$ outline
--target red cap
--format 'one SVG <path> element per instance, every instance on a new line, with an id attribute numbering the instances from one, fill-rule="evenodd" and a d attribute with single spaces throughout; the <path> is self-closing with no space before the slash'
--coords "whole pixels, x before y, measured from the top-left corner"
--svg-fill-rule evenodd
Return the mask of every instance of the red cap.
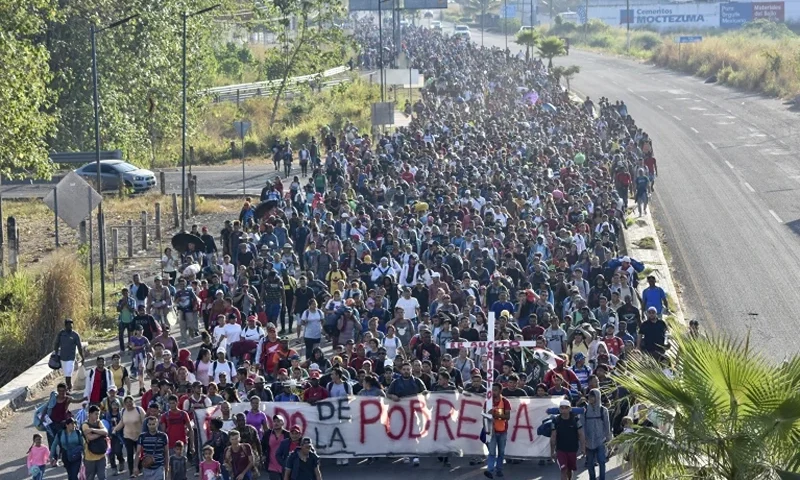
<path id="1" fill-rule="evenodd" d="M 475 375 L 476 374 L 481 374 L 481 373 L 480 369 L 476 368 L 474 368 L 471 370 L 471 374 Z"/>
<path id="2" fill-rule="evenodd" d="M 283 368 L 282 368 L 278 370 L 279 375 L 280 374 L 283 374 L 288 375 L 288 373 L 287 369 Z"/>
<path id="3" fill-rule="evenodd" d="M 301 433 L 302 433 L 302 430 L 300 426 L 299 425 L 295 425 L 291 427 L 290 432 Z"/>

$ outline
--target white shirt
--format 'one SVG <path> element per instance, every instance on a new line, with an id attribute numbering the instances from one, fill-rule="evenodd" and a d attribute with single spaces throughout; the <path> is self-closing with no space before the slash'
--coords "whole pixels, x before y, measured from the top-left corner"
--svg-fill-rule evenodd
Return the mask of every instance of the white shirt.
<path id="1" fill-rule="evenodd" d="M 386 337 L 381 341 L 381 345 L 386 349 L 386 359 L 394 360 L 397 355 L 398 351 L 398 347 L 402 346 L 399 338 L 395 336 L 391 338 Z"/>
<path id="2" fill-rule="evenodd" d="M 396 307 L 403 308 L 403 318 L 407 320 L 411 320 L 417 316 L 416 310 L 420 307 L 418 300 L 412 296 L 407 299 L 403 297 L 399 298 L 395 306 Z"/>
<path id="3" fill-rule="evenodd" d="M 227 323 L 223 328 L 226 339 L 229 344 L 237 342 L 241 339 L 242 328 L 239 324 L 235 323 Z"/>

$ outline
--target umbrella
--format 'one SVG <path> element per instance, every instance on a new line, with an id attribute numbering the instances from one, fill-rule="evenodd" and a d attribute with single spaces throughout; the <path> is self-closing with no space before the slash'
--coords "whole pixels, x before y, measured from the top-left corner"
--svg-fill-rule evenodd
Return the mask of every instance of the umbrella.
<path id="1" fill-rule="evenodd" d="M 256 219 L 262 219 L 266 217 L 270 212 L 272 210 L 278 206 L 278 200 L 267 200 L 260 203 L 256 208 L 254 214 Z"/>
<path id="2" fill-rule="evenodd" d="M 195 244 L 195 251 L 204 251 L 205 247 L 205 244 L 201 238 L 193 234 L 186 232 L 182 232 L 173 236 L 171 243 L 175 250 L 182 253 L 188 250 L 188 244 Z"/>
<path id="3" fill-rule="evenodd" d="M 524 97 L 526 101 L 533 105 L 538 101 L 539 97 L 538 93 L 535 91 L 531 91 L 524 96 Z"/>
<path id="4" fill-rule="evenodd" d="M 557 111 L 556 107 L 554 106 L 550 103 L 546 103 L 542 105 L 543 110 L 547 111 L 551 113 L 556 113 Z"/>

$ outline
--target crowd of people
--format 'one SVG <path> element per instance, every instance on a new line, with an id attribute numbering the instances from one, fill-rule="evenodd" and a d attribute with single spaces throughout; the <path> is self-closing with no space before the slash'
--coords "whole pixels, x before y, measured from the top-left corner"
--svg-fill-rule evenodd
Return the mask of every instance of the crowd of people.
<path id="1" fill-rule="evenodd" d="M 105 478 L 106 458 L 113 471 L 149 479 L 184 478 L 191 468 L 206 478 L 245 479 L 321 479 L 318 456 L 299 425 L 287 425 L 284 418 L 267 419 L 259 409 L 261 402 L 307 402 L 352 395 L 383 397 L 390 401 L 427 392 L 460 391 L 481 395 L 494 389 L 486 477 L 503 477 L 503 458 L 510 397 L 560 397 L 560 415 L 553 419 L 552 452 L 566 480 L 577 470 L 576 453 L 585 451 L 592 479 L 605 479 L 606 442 L 630 426 L 625 390 L 615 386 L 614 375 L 624 375 L 626 358 L 638 349 L 661 359 L 667 344 L 667 297 L 652 276 L 640 295 L 637 262 L 620 252 L 630 194 L 645 209 L 657 174 L 652 142 L 619 101 L 574 102 L 539 59 L 527 60 L 431 30 L 408 28 L 401 46 L 428 81 L 413 109 L 411 124 L 390 133 L 363 133 L 350 123 L 338 131 L 327 127 L 298 150 L 312 165 L 307 175 L 269 181 L 259 199 L 248 199 L 239 218 L 226 222 L 215 236 L 204 226 L 191 229 L 204 243 L 164 255 L 165 275 L 148 282 L 136 275 L 118 300 L 120 353 L 88 370 L 83 395 L 72 392 L 72 371 L 82 349 L 69 319 L 54 344 L 67 378 L 36 413 L 47 439 L 35 438 L 28 461 L 34 479 L 40 479 L 51 460 L 64 466 L 74 480 L 82 467 L 89 479 Z M 451 343 L 487 340 L 491 312 L 496 340 L 528 340 L 557 356 L 554 369 L 526 348 L 497 348 L 488 359 L 486 347 L 451 348 Z M 221 416 L 210 421 L 209 441 L 200 445 L 189 411 L 220 405 Z M 275 158 L 295 155 L 288 140 L 274 144 Z M 374 33 L 366 26 L 355 35 L 374 52 Z M 232 403 L 249 402 L 247 413 L 231 414 Z M 175 317 L 181 334 L 173 335 L 169 319 Z M 494 369 L 494 384 L 486 385 L 487 369 Z M 257 215 L 259 200 L 270 204 Z"/>

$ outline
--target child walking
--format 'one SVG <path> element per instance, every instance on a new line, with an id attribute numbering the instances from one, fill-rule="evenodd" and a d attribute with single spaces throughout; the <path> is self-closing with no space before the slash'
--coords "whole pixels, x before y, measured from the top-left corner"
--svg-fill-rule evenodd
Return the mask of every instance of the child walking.
<path id="1" fill-rule="evenodd" d="M 45 470 L 50 454 L 49 448 L 45 445 L 42 445 L 42 436 L 37 433 L 33 435 L 33 442 L 28 451 L 27 460 L 27 466 L 32 480 L 42 480 L 44 476 Z"/>
<path id="2" fill-rule="evenodd" d="M 213 459 L 214 449 L 211 445 L 207 445 L 202 449 L 203 460 L 200 464 L 200 476 L 201 480 L 218 480 L 222 478 L 221 463 Z"/>

